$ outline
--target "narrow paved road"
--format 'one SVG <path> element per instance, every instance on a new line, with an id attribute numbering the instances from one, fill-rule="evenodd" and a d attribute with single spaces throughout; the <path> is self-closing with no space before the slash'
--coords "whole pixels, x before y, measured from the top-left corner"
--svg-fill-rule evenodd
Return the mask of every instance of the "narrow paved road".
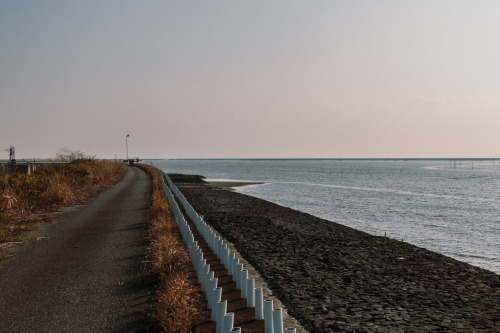
<path id="1" fill-rule="evenodd" d="M 142 263 L 147 245 L 145 223 L 148 218 L 151 186 L 149 178 L 145 172 L 135 167 L 131 167 L 123 181 L 91 203 L 59 216 L 56 223 L 43 227 L 35 233 L 40 237 L 47 237 L 17 248 L 13 259 L 0 262 L 0 332 L 143 332 L 148 330 L 148 320 L 145 313 L 151 305 L 152 278 L 143 270 Z"/>

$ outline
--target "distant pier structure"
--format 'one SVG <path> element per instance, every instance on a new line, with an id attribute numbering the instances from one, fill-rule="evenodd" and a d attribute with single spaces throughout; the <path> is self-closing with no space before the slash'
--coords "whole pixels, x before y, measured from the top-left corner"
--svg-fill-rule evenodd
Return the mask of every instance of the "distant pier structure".
<path id="1" fill-rule="evenodd" d="M 138 163 L 142 161 L 139 157 L 133 157 L 135 158 L 125 159 L 122 161 L 126 163 L 129 165 L 136 165 L 134 164 Z"/>
<path id="2" fill-rule="evenodd" d="M 24 160 L 22 161 L 17 161 L 16 164 L 4 163 L 0 162 L 0 174 L 5 173 L 16 173 L 29 174 L 33 174 L 36 170 L 39 167 L 43 164 L 45 164 L 48 162 L 36 161 L 37 160 L 29 161 Z"/>
<path id="3" fill-rule="evenodd" d="M 468 168 L 474 169 L 475 165 L 477 166 L 481 166 L 481 162 L 487 165 L 491 162 L 491 166 L 495 166 L 497 160 L 500 165 L 500 159 L 498 158 L 452 158 L 454 159 L 449 159 L 450 163 L 450 167 L 457 168 L 457 167 L 461 168 L 462 167 L 462 163 Z"/>

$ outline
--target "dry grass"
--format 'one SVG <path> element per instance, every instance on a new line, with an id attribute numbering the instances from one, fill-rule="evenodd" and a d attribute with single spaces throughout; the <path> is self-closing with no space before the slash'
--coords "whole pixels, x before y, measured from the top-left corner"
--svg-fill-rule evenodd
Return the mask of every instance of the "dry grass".
<path id="1" fill-rule="evenodd" d="M 186 333 L 191 332 L 191 328 L 193 324 L 193 319 L 196 312 L 195 310 L 197 306 L 194 297 L 186 297 L 193 293 L 193 287 L 188 280 L 187 273 L 177 271 L 177 272 L 166 275 L 164 282 L 164 288 L 159 294 L 157 309 L 157 316 L 161 321 L 162 326 L 165 332 L 173 332 Z"/>
<path id="2" fill-rule="evenodd" d="M 75 201 L 75 196 L 69 184 L 63 182 L 59 182 L 51 182 L 44 193 L 44 196 L 47 201 L 51 203 L 70 204 Z"/>
<path id="3" fill-rule="evenodd" d="M 0 174 L 0 243 L 13 242 L 19 242 L 22 238 L 23 232 L 47 218 L 47 214 L 58 210 L 60 206 L 84 203 L 123 179 L 127 171 L 127 167 L 122 163 L 116 163 L 108 161 L 99 161 L 91 159 L 81 159 L 66 163 L 58 163 L 48 164 L 39 168 L 35 174 L 4 173 Z"/>
<path id="4" fill-rule="evenodd" d="M 18 201 L 15 195 L 9 191 L 6 191 L 0 195 L 0 214 L 4 214 L 7 215 L 17 210 L 17 203 Z"/>
<path id="5" fill-rule="evenodd" d="M 150 229 L 151 247 L 150 254 L 153 268 L 160 278 L 160 285 L 158 289 L 156 310 L 154 316 L 161 325 L 165 332 L 172 332 L 185 333 L 190 332 L 195 318 L 199 310 L 197 291 L 188 279 L 187 272 L 191 265 L 191 260 L 166 197 L 161 187 L 157 168 L 141 165 L 150 174 L 153 184 L 153 191 L 151 208 L 152 222 Z"/>

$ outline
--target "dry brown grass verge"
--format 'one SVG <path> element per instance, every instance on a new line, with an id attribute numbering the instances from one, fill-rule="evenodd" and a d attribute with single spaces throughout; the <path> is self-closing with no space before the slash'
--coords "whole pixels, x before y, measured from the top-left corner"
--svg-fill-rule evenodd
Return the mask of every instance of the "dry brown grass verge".
<path id="1" fill-rule="evenodd" d="M 152 179 L 153 189 L 151 209 L 152 221 L 149 234 L 151 240 L 150 261 L 159 278 L 159 287 L 157 293 L 157 302 L 154 316 L 165 332 L 180 333 L 190 332 L 195 318 L 199 311 L 199 302 L 196 288 L 189 282 L 188 273 L 192 265 L 190 257 L 179 230 L 166 196 L 161 186 L 161 181 L 157 169 L 151 166 L 141 165 L 150 175 Z"/>
<path id="2" fill-rule="evenodd" d="M 91 159 L 81 159 L 66 163 L 56 163 L 44 165 L 37 170 L 35 174 L 6 173 L 0 174 L 0 247 L 16 244 L 23 240 L 24 232 L 43 222 L 50 220 L 50 214 L 58 210 L 63 206 L 87 203 L 91 199 L 113 186 L 123 179 L 127 171 L 126 165 L 120 162 L 102 161 Z"/>

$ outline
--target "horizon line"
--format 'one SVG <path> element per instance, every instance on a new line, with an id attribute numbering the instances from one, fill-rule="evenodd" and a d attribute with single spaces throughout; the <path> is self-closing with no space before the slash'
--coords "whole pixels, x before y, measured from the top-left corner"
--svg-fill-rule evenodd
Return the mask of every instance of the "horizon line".
<path id="1" fill-rule="evenodd" d="M 327 158 L 319 157 L 275 157 L 233 157 L 213 158 L 209 157 L 205 158 L 189 158 L 142 158 L 142 160 L 491 160 L 500 160 L 500 157 L 325 157 Z"/>

